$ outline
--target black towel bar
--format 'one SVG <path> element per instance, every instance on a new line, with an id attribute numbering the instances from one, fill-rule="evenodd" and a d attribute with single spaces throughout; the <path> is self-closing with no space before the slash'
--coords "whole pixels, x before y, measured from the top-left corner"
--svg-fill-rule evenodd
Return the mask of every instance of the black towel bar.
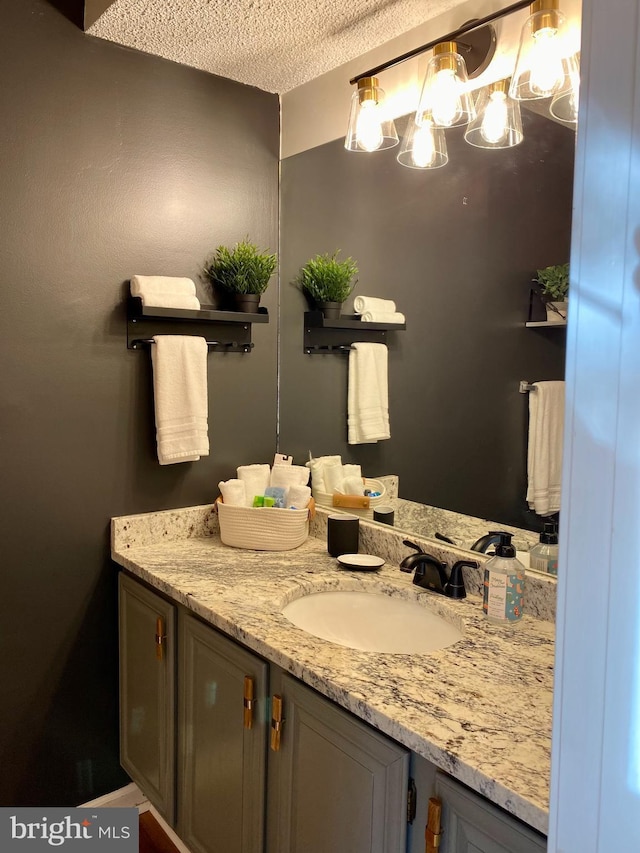
<path id="1" fill-rule="evenodd" d="M 208 348 L 213 349 L 220 348 L 224 350 L 240 350 L 244 352 L 250 352 L 254 345 L 253 343 L 247 343 L 239 344 L 235 341 L 229 342 L 212 341 L 206 340 Z M 135 339 L 131 341 L 130 348 L 135 349 L 140 349 L 146 346 L 152 345 L 156 342 L 151 338 L 145 339 Z"/>

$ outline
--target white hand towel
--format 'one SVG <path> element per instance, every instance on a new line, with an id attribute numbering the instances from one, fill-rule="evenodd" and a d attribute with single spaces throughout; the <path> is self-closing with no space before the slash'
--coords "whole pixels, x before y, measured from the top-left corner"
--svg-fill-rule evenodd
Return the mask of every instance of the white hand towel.
<path id="1" fill-rule="evenodd" d="M 534 382 L 535 390 L 529 391 L 529 422 L 527 467 L 528 471 L 528 486 L 526 498 L 530 508 L 540 515 L 548 515 L 558 512 L 560 507 L 562 456 L 564 421 L 564 403 L 565 383 L 561 381 Z"/>
<path id="2" fill-rule="evenodd" d="M 305 466 L 311 470 L 312 487 L 314 491 L 326 493 L 328 491 L 324 479 L 324 469 L 326 464 L 342 464 L 341 456 L 340 455 L 330 456 L 317 457 L 308 461 Z"/>
<path id="3" fill-rule="evenodd" d="M 237 479 L 231 479 L 217 483 L 223 498 L 223 502 L 227 505 L 234 506 L 246 506 L 246 490 L 244 481 Z"/>
<path id="4" fill-rule="evenodd" d="M 287 489 L 286 500 L 286 507 L 294 507 L 298 509 L 303 509 L 308 506 L 311 496 L 311 490 L 308 486 L 300 485 L 292 485 Z"/>
<path id="5" fill-rule="evenodd" d="M 380 298 L 367 296 L 357 296 L 354 300 L 354 312 L 357 314 L 362 314 L 368 311 L 382 311 L 387 313 L 396 311 L 396 303 L 392 300 L 388 300 Z"/>
<path id="6" fill-rule="evenodd" d="M 151 348 L 153 372 L 156 431 L 158 458 L 161 465 L 196 460 L 209 454 L 208 427 L 207 366 L 207 344 L 204 338 L 192 336 L 162 335 L 153 337 L 154 343 Z"/>
<path id="7" fill-rule="evenodd" d="M 343 474 L 345 478 L 350 478 L 354 477 L 359 478 L 362 482 L 362 477 L 361 466 L 358 464 L 347 463 L 343 465 Z"/>
<path id="8" fill-rule="evenodd" d="M 349 495 L 364 495 L 364 483 L 360 477 L 344 477 L 342 489 L 344 494 Z"/>
<path id="9" fill-rule="evenodd" d="M 375 311 L 369 310 L 364 312 L 363 312 L 360 318 L 362 322 L 373 322 L 395 324 L 404 324 L 406 321 L 405 315 L 400 312 Z"/>
<path id="10" fill-rule="evenodd" d="M 238 479 L 242 480 L 245 484 L 246 492 L 246 506 L 253 506 L 253 500 L 255 496 L 263 496 L 270 483 L 270 466 L 267 464 L 251 464 L 253 465 L 239 466 L 237 470 Z"/>
<path id="11" fill-rule="evenodd" d="M 270 486 L 288 487 L 295 485 L 306 486 L 309 479 L 309 469 L 304 466 L 290 465 L 281 465 L 272 467 L 270 478 Z"/>
<path id="12" fill-rule="evenodd" d="M 349 357 L 348 400 L 348 444 L 370 443 L 390 438 L 388 406 L 388 350 L 384 344 L 358 342 L 353 344 Z"/>
<path id="13" fill-rule="evenodd" d="M 130 281 L 130 291 L 132 296 L 140 298 L 145 306 L 173 308 L 186 308 L 200 310 L 200 303 L 196 296 L 196 288 L 194 282 L 188 278 L 159 276 L 142 276 L 134 275 Z"/>
<path id="14" fill-rule="evenodd" d="M 332 494 L 337 491 L 341 491 L 344 478 L 343 467 L 341 464 L 333 463 L 335 464 L 325 464 L 323 472 L 324 481 L 327 493 Z"/>

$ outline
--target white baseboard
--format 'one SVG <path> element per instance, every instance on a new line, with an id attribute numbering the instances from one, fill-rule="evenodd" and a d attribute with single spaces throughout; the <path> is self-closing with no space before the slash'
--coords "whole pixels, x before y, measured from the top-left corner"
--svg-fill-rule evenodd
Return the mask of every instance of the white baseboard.
<path id="1" fill-rule="evenodd" d="M 146 797 L 135 783 L 130 783 L 129 785 L 83 804 L 79 807 L 90 808 L 101 808 L 105 807 L 112 808 L 121 807 L 119 808 L 133 807 L 137 808 L 141 812 L 147 811 L 150 805 Z"/>
<path id="2" fill-rule="evenodd" d="M 151 811 L 160 826 L 181 853 L 191 853 L 174 831 L 146 798 L 143 793 L 134 782 L 125 787 L 83 804 L 79 807 L 90 808 L 137 808 L 140 813 Z"/>

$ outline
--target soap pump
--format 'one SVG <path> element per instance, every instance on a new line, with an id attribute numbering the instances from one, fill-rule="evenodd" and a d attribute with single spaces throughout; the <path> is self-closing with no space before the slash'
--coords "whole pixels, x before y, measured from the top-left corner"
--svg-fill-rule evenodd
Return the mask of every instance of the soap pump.
<path id="1" fill-rule="evenodd" d="M 540 542 L 530 549 L 530 568 L 539 571 L 544 572 L 557 577 L 558 559 L 558 538 L 557 525 L 555 521 L 547 521 L 544 525 L 544 530 L 540 535 Z"/>
<path id="2" fill-rule="evenodd" d="M 485 565 L 483 593 L 483 610 L 489 621 L 503 624 L 516 623 L 521 620 L 524 609 L 525 566 L 516 557 L 516 551 L 512 543 L 512 534 L 505 532 L 494 533 L 498 538 L 495 555 Z"/>

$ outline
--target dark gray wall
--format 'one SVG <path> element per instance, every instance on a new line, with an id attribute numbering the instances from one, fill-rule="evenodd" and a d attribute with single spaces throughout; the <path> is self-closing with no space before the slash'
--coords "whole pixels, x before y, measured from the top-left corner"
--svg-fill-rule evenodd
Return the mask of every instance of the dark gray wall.
<path id="1" fill-rule="evenodd" d="M 536 527 L 536 518 L 525 508 L 527 397 L 518 393 L 518 381 L 563 378 L 565 331 L 525 329 L 531 278 L 538 268 L 568 260 L 572 196 L 574 133 L 524 110 L 525 142 L 507 151 L 479 150 L 464 143 L 462 128 L 447 131 L 450 160 L 445 168 L 424 173 L 398 166 L 393 149 L 368 155 L 345 152 L 342 139 L 289 158 L 282 163 L 281 218 L 282 246 L 282 285 L 281 451 L 301 456 L 339 453 L 347 460 L 361 463 L 367 476 L 398 472 L 402 497 L 524 527 Z M 349 447 L 346 442 L 347 358 L 339 355 L 304 355 L 302 350 L 304 298 L 290 282 L 309 256 L 338 249 L 357 260 L 360 272 L 356 293 L 392 298 L 407 317 L 407 331 L 389 335 L 391 440 Z"/>
<path id="2" fill-rule="evenodd" d="M 220 242 L 232 242 L 247 235 L 263 246 L 277 247 L 279 109 L 277 97 L 87 36 L 45 0 L 0 0 L 1 217 L 0 248 L 2 284 L 0 406 L 3 499 L 0 619 L 0 805 L 79 803 L 127 782 L 117 763 L 116 570 L 109 562 L 108 531 L 110 516 L 209 502 L 216 497 L 218 479 L 231 475 L 239 461 L 268 461 L 275 448 L 276 374 L 276 287 L 266 293 L 272 323 L 254 328 L 255 351 L 248 355 L 209 355 L 211 456 L 198 462 L 160 467 L 156 460 L 149 353 L 126 350 L 124 298 L 132 273 L 197 276 L 204 256 Z"/>

